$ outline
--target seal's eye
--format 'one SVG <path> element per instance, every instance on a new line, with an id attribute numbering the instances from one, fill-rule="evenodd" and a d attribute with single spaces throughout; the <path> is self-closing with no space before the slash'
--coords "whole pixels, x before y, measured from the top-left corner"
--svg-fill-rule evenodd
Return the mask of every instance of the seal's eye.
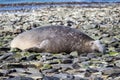
<path id="1" fill-rule="evenodd" d="M 90 45 L 93 45 L 94 43 L 95 42 L 91 42 Z"/>

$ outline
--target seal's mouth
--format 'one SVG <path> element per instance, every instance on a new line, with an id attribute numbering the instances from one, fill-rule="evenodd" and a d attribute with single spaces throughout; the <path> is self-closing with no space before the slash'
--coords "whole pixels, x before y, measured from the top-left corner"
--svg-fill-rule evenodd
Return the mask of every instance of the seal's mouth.
<path id="1" fill-rule="evenodd" d="M 95 51 L 103 53 L 106 53 L 106 49 L 104 45 L 102 45 L 98 47 L 98 50 L 95 50 Z"/>
<path id="2" fill-rule="evenodd" d="M 106 53 L 106 49 L 104 45 L 98 40 L 97 39 L 94 43 L 95 46 L 94 49 L 95 52 Z"/>
<path id="3" fill-rule="evenodd" d="M 100 51 L 95 49 L 94 52 L 95 52 L 99 53 Z"/>

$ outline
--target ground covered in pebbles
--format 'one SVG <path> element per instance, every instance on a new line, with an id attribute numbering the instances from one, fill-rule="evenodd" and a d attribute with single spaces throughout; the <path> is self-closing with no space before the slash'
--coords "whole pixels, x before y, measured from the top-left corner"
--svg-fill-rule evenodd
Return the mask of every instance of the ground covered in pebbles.
<path id="1" fill-rule="evenodd" d="M 115 4 L 111 6 L 100 7 L 94 8 L 96 7 L 90 8 L 80 7 L 76 6 L 68 7 L 59 7 L 45 8 L 33 10 L 25 11 L 26 12 L 21 11 L 17 12 L 1 12 L 0 15 L 0 80 L 120 80 L 120 6 L 119 4 Z M 44 26 L 47 25 L 62 25 L 69 26 L 73 28 L 75 28 L 84 32 L 90 36 L 95 39 L 98 39 L 104 43 L 107 48 L 107 52 L 106 54 L 96 53 L 81 53 L 80 55 L 75 51 L 71 52 L 70 54 L 62 53 L 43 53 L 27 52 L 23 52 L 19 50 L 10 51 L 10 49 L 9 44 L 12 39 L 20 33 L 24 31 L 29 30 L 37 27 Z"/>

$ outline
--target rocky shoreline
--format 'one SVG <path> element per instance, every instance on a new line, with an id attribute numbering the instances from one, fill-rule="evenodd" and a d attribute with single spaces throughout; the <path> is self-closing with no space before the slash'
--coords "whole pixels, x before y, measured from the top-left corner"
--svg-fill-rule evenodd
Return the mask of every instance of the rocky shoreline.
<path id="1" fill-rule="evenodd" d="M 0 12 L 11 12 L 15 11 L 13 12 L 20 11 L 24 12 L 27 11 L 28 12 L 29 11 L 38 9 L 43 8 L 49 7 L 47 8 L 54 7 L 59 7 L 57 6 L 61 7 L 59 6 L 64 7 L 74 7 L 75 6 L 82 7 L 86 8 L 84 7 L 91 8 L 104 8 L 110 6 L 119 5 L 120 3 L 120 2 L 112 2 L 114 3 L 108 2 L 101 3 L 99 2 L 30 2 L 32 3 L 29 2 L 27 3 L 17 3 L 9 4 L 11 3 L 7 4 L 0 4 Z"/>
<path id="2" fill-rule="evenodd" d="M 90 7 L 70 6 L 72 7 L 61 6 L 46 8 L 42 8 L 34 10 L 27 10 L 11 12 L 4 12 L 0 13 L 0 66 L 0 80 L 120 80 L 120 5 L 115 5 L 104 7 Z M 70 54 L 62 53 L 44 53 L 26 52 L 22 52 L 19 50 L 15 50 L 11 52 L 10 49 L 9 44 L 12 39 L 21 32 L 45 25 L 61 25 L 68 26 L 74 28 L 75 28 L 84 32 L 93 38 L 101 40 L 105 45 L 107 48 L 107 52 L 106 54 L 96 53 L 87 53 L 89 54 L 84 53 L 79 56 L 77 52 L 71 52 Z"/>

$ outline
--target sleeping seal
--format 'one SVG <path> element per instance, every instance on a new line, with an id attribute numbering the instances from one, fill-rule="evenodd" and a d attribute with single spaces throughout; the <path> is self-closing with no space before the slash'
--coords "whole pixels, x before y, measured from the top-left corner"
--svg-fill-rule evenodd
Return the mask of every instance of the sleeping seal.
<path id="1" fill-rule="evenodd" d="M 44 27 L 38 28 L 27 31 L 20 34 L 12 40 L 10 45 L 12 49 L 13 48 L 17 48 L 20 49 L 24 51 L 25 50 L 32 50 L 38 52 L 50 52 L 55 53 L 62 52 L 66 52 L 68 53 L 74 51 L 78 51 L 80 53 L 88 53 L 97 51 L 103 53 L 105 52 L 105 48 L 104 47 L 100 42 L 99 40 L 95 40 L 90 37 L 87 35 L 83 33 L 78 30 L 68 27 L 62 26 L 46 26 Z"/>

